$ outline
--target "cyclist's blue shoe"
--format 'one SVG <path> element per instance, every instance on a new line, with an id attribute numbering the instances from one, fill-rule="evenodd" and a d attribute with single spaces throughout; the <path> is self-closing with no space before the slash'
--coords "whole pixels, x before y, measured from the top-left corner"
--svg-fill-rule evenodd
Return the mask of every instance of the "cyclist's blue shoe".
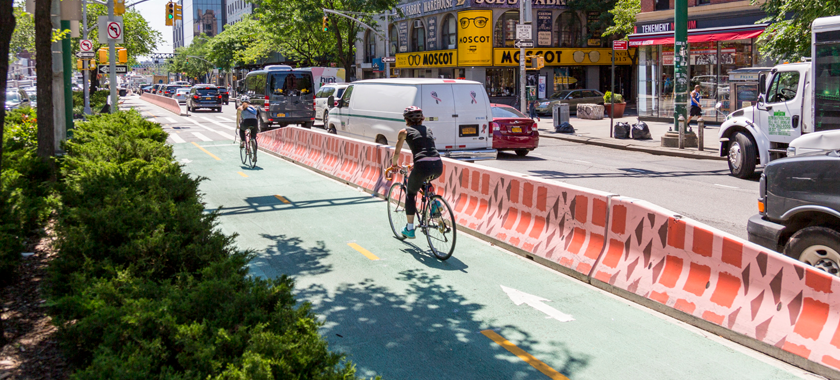
<path id="1" fill-rule="evenodd" d="M 440 203 L 437 199 L 432 202 L 431 209 L 431 217 L 436 218 L 436 217 L 440 217 L 440 213 L 441 207 Z"/>
<path id="2" fill-rule="evenodd" d="M 415 231 L 414 229 L 410 230 L 407 229 L 407 227 L 403 227 L 405 228 L 402 231 L 402 235 L 406 238 L 411 239 L 415 239 Z"/>

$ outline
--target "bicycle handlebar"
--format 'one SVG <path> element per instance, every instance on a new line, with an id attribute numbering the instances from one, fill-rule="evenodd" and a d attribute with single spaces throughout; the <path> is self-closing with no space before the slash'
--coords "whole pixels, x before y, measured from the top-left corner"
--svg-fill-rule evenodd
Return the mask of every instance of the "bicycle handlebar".
<path id="1" fill-rule="evenodd" d="M 414 165 L 409 165 L 407 166 L 399 166 L 399 173 L 403 175 L 408 175 L 408 172 L 412 170 L 413 166 Z M 390 181 L 394 178 L 390 174 L 394 172 L 394 167 L 389 167 L 385 172 L 385 180 Z"/>

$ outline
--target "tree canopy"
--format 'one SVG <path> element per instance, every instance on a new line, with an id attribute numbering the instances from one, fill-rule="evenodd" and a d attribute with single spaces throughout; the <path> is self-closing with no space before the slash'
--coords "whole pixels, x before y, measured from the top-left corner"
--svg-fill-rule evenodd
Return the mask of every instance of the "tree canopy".
<path id="1" fill-rule="evenodd" d="M 235 66 L 254 63 L 268 56 L 273 51 L 272 47 L 277 38 L 264 24 L 253 18 L 246 15 L 242 20 L 232 25 L 227 26 L 225 30 L 208 41 L 206 58 L 218 67 L 226 71 Z"/>
<path id="2" fill-rule="evenodd" d="M 816 18 L 840 14 L 840 1 L 836 0 L 819 1 L 809 0 L 752 0 L 751 3 L 755 6 L 759 6 L 768 16 L 758 22 L 771 23 L 757 41 L 757 45 L 762 56 L 776 62 L 785 61 L 796 61 L 811 55 L 811 25 Z"/>
<path id="3" fill-rule="evenodd" d="M 641 11 L 640 0 L 618 0 L 613 8 L 609 12 L 612 16 L 612 25 L 608 26 L 603 34 L 604 37 L 614 35 L 619 38 L 626 40 L 629 35 L 633 33 L 634 27 L 636 20 L 636 15 Z"/>
<path id="4" fill-rule="evenodd" d="M 192 43 L 186 47 L 180 47 L 175 50 L 175 54 L 169 67 L 170 72 L 184 73 L 191 78 L 195 78 L 203 75 L 215 68 L 214 64 L 206 58 L 208 54 L 209 38 L 203 33 L 193 39 Z"/>

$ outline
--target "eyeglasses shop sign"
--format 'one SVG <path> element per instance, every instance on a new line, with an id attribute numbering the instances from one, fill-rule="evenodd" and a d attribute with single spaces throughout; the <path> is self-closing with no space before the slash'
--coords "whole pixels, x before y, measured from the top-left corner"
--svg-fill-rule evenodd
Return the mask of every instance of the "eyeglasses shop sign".
<path id="1" fill-rule="evenodd" d="M 396 68 L 417 68 L 440 67 L 455 67 L 458 63 L 458 49 L 452 49 L 450 50 L 444 50 L 409 53 L 401 53 L 396 55 Z"/>

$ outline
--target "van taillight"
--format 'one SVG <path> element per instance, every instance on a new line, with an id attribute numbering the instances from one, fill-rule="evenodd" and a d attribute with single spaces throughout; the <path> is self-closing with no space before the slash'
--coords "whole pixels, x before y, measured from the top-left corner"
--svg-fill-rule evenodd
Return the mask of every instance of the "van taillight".
<path id="1" fill-rule="evenodd" d="M 499 124 L 495 122 L 491 122 L 491 129 L 495 132 L 499 132 L 500 130 L 500 126 Z"/>
<path id="2" fill-rule="evenodd" d="M 537 132 L 538 131 L 538 127 L 537 123 L 533 123 L 531 127 L 531 131 L 533 132 Z"/>
<path id="3" fill-rule="evenodd" d="M 316 104 L 317 104 L 315 100 L 313 98 L 313 110 L 317 109 L 316 108 Z"/>
<path id="4" fill-rule="evenodd" d="M 264 111 L 266 112 L 270 112 L 270 99 L 268 95 L 265 96 L 264 105 Z"/>

